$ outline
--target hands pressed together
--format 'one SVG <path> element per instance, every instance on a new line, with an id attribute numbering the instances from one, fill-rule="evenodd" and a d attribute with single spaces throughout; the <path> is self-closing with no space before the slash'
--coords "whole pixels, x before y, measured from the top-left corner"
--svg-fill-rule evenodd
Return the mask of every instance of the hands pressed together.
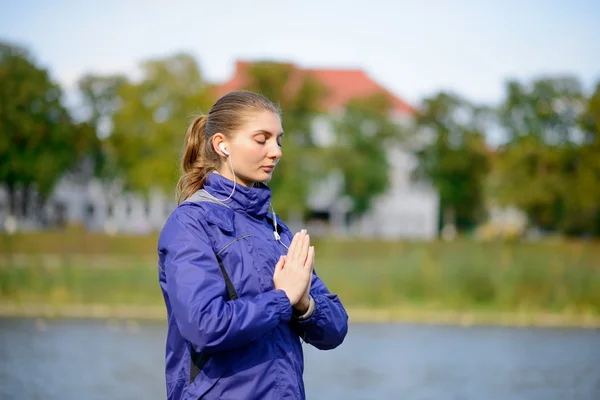
<path id="1" fill-rule="evenodd" d="M 289 247 L 287 256 L 281 256 L 275 267 L 273 278 L 275 288 L 284 291 L 293 307 L 300 313 L 304 313 L 308 310 L 310 302 L 309 298 L 309 294 L 312 278 L 313 267 L 315 256 L 314 246 L 310 246 L 310 238 L 306 230 L 304 229 L 295 235 Z"/>

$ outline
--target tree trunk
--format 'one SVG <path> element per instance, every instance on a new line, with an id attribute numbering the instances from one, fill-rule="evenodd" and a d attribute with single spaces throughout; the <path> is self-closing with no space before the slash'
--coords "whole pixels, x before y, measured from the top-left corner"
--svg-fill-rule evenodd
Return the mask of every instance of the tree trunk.
<path id="1" fill-rule="evenodd" d="M 12 183 L 8 183 L 7 187 L 8 191 L 9 207 L 9 215 L 13 216 L 14 217 L 16 213 L 17 206 L 16 205 L 16 189 L 14 184 Z"/>
<path id="2" fill-rule="evenodd" d="M 457 232 L 456 227 L 456 217 L 454 208 L 450 206 L 443 208 L 443 218 L 442 239 L 449 241 L 453 240 L 456 236 Z"/>
<path id="3" fill-rule="evenodd" d="M 25 184 L 22 189 L 21 204 L 20 203 L 21 211 L 21 219 L 26 220 L 28 216 L 28 205 L 31 198 L 31 191 L 32 185 L 30 184 Z"/>

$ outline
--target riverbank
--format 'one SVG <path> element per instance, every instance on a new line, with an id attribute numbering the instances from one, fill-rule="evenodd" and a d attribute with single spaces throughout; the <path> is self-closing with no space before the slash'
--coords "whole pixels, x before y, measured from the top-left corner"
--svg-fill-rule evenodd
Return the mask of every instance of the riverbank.
<path id="1" fill-rule="evenodd" d="M 479 242 L 463 239 L 452 242 L 427 242 L 315 239 L 316 257 L 315 269 L 332 293 L 338 294 L 350 314 L 351 322 L 409 322 L 432 323 L 553 326 L 600 326 L 600 244 L 595 242 L 548 242 L 524 243 Z M 138 237 L 111 237 L 83 232 L 76 234 L 68 233 L 39 233 L 0 238 L 0 316 L 14 316 L 82 318 L 164 319 L 164 305 L 157 278 L 156 236 Z"/>
<path id="2" fill-rule="evenodd" d="M 600 328 L 600 316 L 561 313 L 557 314 L 542 312 L 448 311 L 438 310 L 430 310 L 415 308 L 397 308 L 381 309 L 349 308 L 349 324 L 406 323 L 469 326 L 505 326 L 509 327 L 574 328 Z M 0 302 L 0 318 L 73 319 L 88 319 L 105 320 L 110 322 L 119 321 L 143 321 L 166 322 L 166 315 L 164 306 L 107 305 L 99 304 L 19 304 L 7 302 Z"/>

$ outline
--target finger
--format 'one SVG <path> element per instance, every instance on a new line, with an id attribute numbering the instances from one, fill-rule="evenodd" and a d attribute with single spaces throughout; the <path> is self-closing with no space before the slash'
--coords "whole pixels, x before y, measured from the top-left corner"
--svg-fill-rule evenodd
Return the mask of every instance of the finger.
<path id="1" fill-rule="evenodd" d="M 304 267 L 310 269 L 312 274 L 312 268 L 314 261 L 315 258 L 314 253 L 314 246 L 310 246 L 308 250 L 307 258 L 305 264 L 304 262 Z"/>
<path id="2" fill-rule="evenodd" d="M 293 254 L 294 250 L 296 247 L 296 238 L 298 237 L 298 233 L 296 231 L 296 235 L 295 233 L 293 238 L 292 236 L 292 240 L 290 243 L 290 247 L 288 247 L 288 251 L 287 252 L 288 256 L 290 256 Z"/>
<path id="3" fill-rule="evenodd" d="M 309 252 L 310 244 L 310 237 L 307 233 L 302 244 L 301 253 L 300 251 L 299 258 L 301 265 L 305 265 L 307 261 Z"/>
<path id="4" fill-rule="evenodd" d="M 298 242 L 297 237 L 298 239 L 299 233 L 296 233 L 293 237 L 287 252 L 288 255 L 291 256 L 293 255 Z"/>
<path id="5" fill-rule="evenodd" d="M 305 270 L 307 273 L 307 290 L 306 288 L 307 293 L 310 293 L 311 285 L 312 285 L 313 273 L 314 260 L 315 252 L 314 246 L 311 246 L 309 250 L 308 262 L 306 267 Z"/>
<path id="6" fill-rule="evenodd" d="M 302 248 L 304 241 L 306 235 L 305 234 L 306 231 L 303 229 L 298 233 L 298 237 L 294 239 L 296 239 L 296 244 L 295 244 L 293 252 L 289 255 L 295 259 L 299 258 L 302 251 Z"/>
<path id="7" fill-rule="evenodd" d="M 280 256 L 280 258 L 275 266 L 275 269 L 274 274 L 275 274 L 281 271 L 283 268 L 285 261 L 284 257 L 282 256 Z"/>
<path id="8" fill-rule="evenodd" d="M 310 267 L 310 271 L 309 288 L 309 293 L 311 287 L 314 274 L 314 268 L 315 254 L 315 250 L 313 245 L 312 260 L 312 262 Z"/>

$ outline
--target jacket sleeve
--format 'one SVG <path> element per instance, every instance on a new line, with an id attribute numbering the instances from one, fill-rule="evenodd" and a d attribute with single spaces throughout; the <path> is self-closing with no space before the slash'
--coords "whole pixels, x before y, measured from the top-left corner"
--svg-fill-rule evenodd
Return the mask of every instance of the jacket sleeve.
<path id="1" fill-rule="evenodd" d="M 180 333 L 200 351 L 213 352 L 241 347 L 262 336 L 274 328 L 282 321 L 290 321 L 292 308 L 288 298 L 282 290 L 274 290 L 265 292 L 253 298 L 225 301 L 226 289 L 225 282 L 219 267 L 217 259 L 204 231 L 197 221 L 184 213 L 174 213 L 164 226 L 159 243 L 159 251 L 164 259 L 164 270 L 166 278 L 166 290 L 172 314 Z"/>
<path id="2" fill-rule="evenodd" d="M 348 330 L 348 315 L 337 295 L 331 294 L 325 285 L 313 269 L 313 275 L 310 293 L 315 302 L 315 308 L 313 314 L 305 320 L 300 321 L 292 319 L 291 324 L 298 334 L 307 342 L 319 349 L 324 350 L 332 349 L 338 346 L 343 342 Z"/>

